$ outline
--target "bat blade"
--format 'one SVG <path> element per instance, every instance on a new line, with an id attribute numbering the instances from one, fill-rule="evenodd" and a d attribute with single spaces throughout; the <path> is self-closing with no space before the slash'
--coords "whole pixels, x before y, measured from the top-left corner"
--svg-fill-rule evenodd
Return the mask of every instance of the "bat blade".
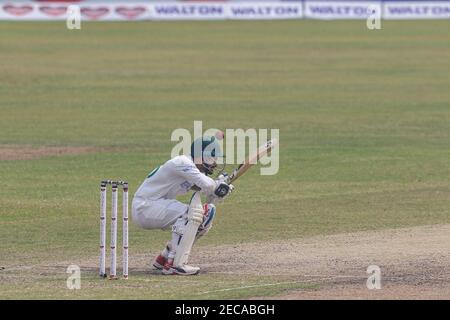
<path id="1" fill-rule="evenodd" d="M 264 144 L 258 148 L 257 152 L 251 155 L 241 164 L 235 169 L 229 179 L 230 184 L 231 183 L 238 179 L 240 177 L 261 158 L 267 154 L 278 144 L 278 140 L 277 139 L 273 139 L 268 141 Z"/>

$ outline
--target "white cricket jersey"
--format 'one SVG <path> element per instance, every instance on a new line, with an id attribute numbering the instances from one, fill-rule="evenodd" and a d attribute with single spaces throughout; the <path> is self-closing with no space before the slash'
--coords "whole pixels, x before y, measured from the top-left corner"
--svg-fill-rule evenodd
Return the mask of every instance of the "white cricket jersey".
<path id="1" fill-rule="evenodd" d="M 195 185 L 201 188 L 201 192 L 206 195 L 209 195 L 213 193 L 216 187 L 216 182 L 212 179 L 199 171 L 190 156 L 181 156 L 177 156 L 171 159 L 151 172 L 138 189 L 135 194 L 135 197 L 141 198 L 147 200 L 170 199 L 175 199 L 176 196 L 185 194 Z"/>

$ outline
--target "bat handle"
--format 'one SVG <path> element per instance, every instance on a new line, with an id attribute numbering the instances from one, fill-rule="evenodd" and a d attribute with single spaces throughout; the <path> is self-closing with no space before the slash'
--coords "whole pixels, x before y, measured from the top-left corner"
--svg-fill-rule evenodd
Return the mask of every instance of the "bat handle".
<path id="1" fill-rule="evenodd" d="M 228 175 L 227 183 L 231 183 L 234 179 L 236 175 L 238 170 L 236 168 L 229 177 Z"/>

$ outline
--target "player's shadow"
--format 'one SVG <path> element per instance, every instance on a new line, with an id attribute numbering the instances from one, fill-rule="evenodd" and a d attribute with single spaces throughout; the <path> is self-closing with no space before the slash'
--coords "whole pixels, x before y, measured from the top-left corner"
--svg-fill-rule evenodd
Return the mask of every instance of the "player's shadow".
<path id="1" fill-rule="evenodd" d="M 161 270 L 154 269 L 150 268 L 130 268 L 129 271 L 129 277 L 138 276 L 136 277 L 145 276 L 161 276 L 168 277 L 162 273 Z M 93 277 L 98 276 L 98 268 L 90 267 L 84 267 L 83 269 L 82 267 L 82 272 L 86 272 L 87 273 L 91 276 L 92 275 Z M 117 269 L 117 272 L 118 278 L 121 278 L 122 273 L 122 269 Z M 208 273 L 208 270 L 203 270 L 198 274 L 204 274 Z M 107 268 L 106 273 L 109 274 L 109 270 Z"/>
<path id="2" fill-rule="evenodd" d="M 155 276 L 165 276 L 163 275 L 161 270 L 159 270 L 151 268 L 144 269 L 140 268 L 135 268 L 137 269 L 130 269 L 129 271 L 130 277 L 131 275 L 142 276 L 148 275 Z"/>

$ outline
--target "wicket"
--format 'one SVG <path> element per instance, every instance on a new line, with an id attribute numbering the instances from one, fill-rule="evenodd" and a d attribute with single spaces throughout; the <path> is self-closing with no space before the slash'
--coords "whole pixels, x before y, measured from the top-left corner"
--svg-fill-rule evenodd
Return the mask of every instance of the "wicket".
<path id="1" fill-rule="evenodd" d="M 123 268 L 123 278 L 128 279 L 128 183 L 124 181 L 120 181 L 102 180 L 100 187 L 100 275 L 103 279 L 107 277 L 106 270 L 106 222 L 107 200 L 107 186 L 111 185 L 112 194 L 111 217 L 111 228 L 110 251 L 111 258 L 109 279 L 117 279 L 117 258 L 116 254 L 117 234 L 117 222 L 118 200 L 118 190 L 121 185 L 123 192 L 123 198 L 122 202 L 123 210 L 123 223 L 122 227 L 123 237 L 123 247 L 122 252 L 123 256 L 122 260 Z"/>

